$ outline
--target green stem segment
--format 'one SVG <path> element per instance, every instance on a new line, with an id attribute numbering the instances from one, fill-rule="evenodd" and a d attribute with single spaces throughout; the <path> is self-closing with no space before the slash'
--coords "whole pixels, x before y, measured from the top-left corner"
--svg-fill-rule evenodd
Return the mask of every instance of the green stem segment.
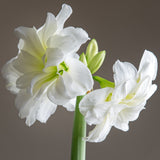
<path id="1" fill-rule="evenodd" d="M 73 132 L 72 139 L 72 143 L 71 156 L 71 160 L 85 160 L 86 148 L 86 143 L 83 139 L 85 136 L 86 138 L 86 123 L 82 114 L 80 113 L 79 108 L 79 104 L 81 100 L 84 96 L 79 96 L 77 97 L 75 113 L 74 118 Z"/>

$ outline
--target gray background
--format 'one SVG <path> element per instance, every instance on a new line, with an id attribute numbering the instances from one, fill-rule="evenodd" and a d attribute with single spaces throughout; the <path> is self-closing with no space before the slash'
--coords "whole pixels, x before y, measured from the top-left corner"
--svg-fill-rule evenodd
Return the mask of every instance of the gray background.
<path id="1" fill-rule="evenodd" d="M 99 44 L 100 51 L 104 49 L 107 51 L 107 56 L 103 66 L 97 74 L 106 78 L 112 81 L 112 66 L 116 60 L 127 61 L 133 63 L 137 68 L 144 49 L 147 49 L 155 53 L 159 61 L 160 47 L 160 1 L 150 0 L 116 0 L 67 0 L 65 1 L 59 0 L 0 0 L 0 68 L 11 58 L 17 55 L 17 46 L 18 40 L 13 32 L 14 28 L 21 25 L 31 27 L 34 25 L 38 28 L 44 23 L 47 11 L 57 14 L 61 8 L 61 5 L 65 2 L 71 5 L 73 9 L 72 17 L 67 21 L 66 25 L 78 26 L 84 28 L 89 34 L 91 38 L 96 38 Z M 5 88 L 5 81 L 0 77 L 0 151 L 0 160 L 70 160 L 70 155 L 71 139 L 73 119 L 73 112 L 68 112 L 60 106 L 54 115 L 48 120 L 47 124 L 42 124 L 37 122 L 30 128 L 25 125 L 24 121 L 18 117 L 18 112 L 14 105 L 14 95 L 10 94 Z M 123 132 L 114 128 L 111 131 L 108 137 L 104 142 L 96 144 L 92 143 L 87 143 L 87 160 L 135 160 L 160 160 L 160 122 L 159 89 L 156 93 L 149 101 L 146 106 L 146 110 L 142 111 L 138 120 L 129 124 L 131 129 L 127 132 Z M 154 82 L 159 85 L 159 80 L 160 76 L 158 72 L 157 80 Z M 86 44 L 81 49 L 79 53 L 85 50 Z"/>

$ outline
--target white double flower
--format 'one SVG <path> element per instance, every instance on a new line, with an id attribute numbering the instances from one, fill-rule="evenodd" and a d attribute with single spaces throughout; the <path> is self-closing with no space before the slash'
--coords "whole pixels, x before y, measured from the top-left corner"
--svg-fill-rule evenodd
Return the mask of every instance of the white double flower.
<path id="1" fill-rule="evenodd" d="M 109 87 L 101 89 L 96 90 L 90 93 L 84 97 L 80 103 L 80 112 L 84 115 L 86 122 L 90 125 L 97 125 L 91 132 L 90 130 L 89 136 L 85 139 L 91 142 L 100 142 L 104 140 L 108 134 L 112 126 L 113 126 L 126 132 L 129 128 L 129 121 L 133 121 L 137 119 L 141 111 L 143 110 L 147 100 L 151 97 L 156 90 L 158 85 L 152 84 L 152 81 L 155 80 L 157 73 L 157 59 L 154 54 L 149 51 L 145 50 L 139 66 L 138 72 L 135 67 L 131 63 L 125 62 L 116 61 L 113 67 L 115 86 L 115 88 L 109 88 Z"/>
<path id="2" fill-rule="evenodd" d="M 57 105 L 62 105 L 70 111 L 74 111 L 74 104 L 76 96 L 82 95 L 84 94 L 93 87 L 93 81 L 92 76 L 88 68 L 82 63 L 78 60 L 78 56 L 76 53 L 82 44 L 86 42 L 89 38 L 87 33 L 83 29 L 79 28 L 70 27 L 64 28 L 64 24 L 71 14 L 73 9 L 68 5 L 64 4 L 60 12 L 56 17 L 52 14 L 48 13 L 46 21 L 44 25 L 38 29 L 34 28 L 20 27 L 15 30 L 20 40 L 18 45 L 19 51 L 18 55 L 12 59 L 4 66 L 2 71 L 4 77 L 8 80 L 7 88 L 14 93 L 17 94 L 16 101 L 16 105 L 19 110 L 19 114 L 21 118 L 26 118 L 26 124 L 29 126 L 33 124 L 37 119 L 41 122 L 46 122 L 50 115 L 54 113 L 56 109 Z"/>

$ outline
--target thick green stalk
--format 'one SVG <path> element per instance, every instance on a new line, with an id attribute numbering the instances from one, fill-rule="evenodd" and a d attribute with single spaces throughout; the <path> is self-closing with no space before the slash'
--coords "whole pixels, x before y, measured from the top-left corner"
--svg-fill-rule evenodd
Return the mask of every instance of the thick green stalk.
<path id="1" fill-rule="evenodd" d="M 86 124 L 83 116 L 79 111 L 79 104 L 81 100 L 83 97 L 84 96 L 79 96 L 77 97 L 75 113 L 74 118 L 73 132 L 72 139 L 72 143 L 71 156 L 71 160 L 85 160 L 86 148 L 86 142 L 82 138 L 86 136 Z"/>

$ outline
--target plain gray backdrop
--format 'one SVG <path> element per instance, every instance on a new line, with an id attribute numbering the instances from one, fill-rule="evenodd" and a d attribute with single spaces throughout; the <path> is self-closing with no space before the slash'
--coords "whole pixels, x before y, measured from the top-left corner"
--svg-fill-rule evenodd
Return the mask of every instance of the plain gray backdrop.
<path id="1" fill-rule="evenodd" d="M 117 60 L 132 62 L 137 68 L 145 48 L 155 53 L 159 62 L 160 54 L 160 1 L 152 0 L 64 0 L 0 0 L 0 69 L 10 59 L 17 55 L 17 46 L 18 40 L 14 34 L 14 28 L 21 26 L 31 27 L 33 26 L 40 27 L 45 21 L 47 12 L 51 12 L 57 15 L 63 3 L 70 4 L 73 9 L 73 13 L 64 26 L 74 26 L 81 27 L 86 30 L 91 38 L 95 38 L 98 42 L 100 51 L 106 49 L 107 55 L 103 66 L 96 74 L 113 81 L 112 65 Z M 0 80 L 0 160 L 70 160 L 70 155 L 71 141 L 74 112 L 67 112 L 63 107 L 59 106 L 55 114 L 50 117 L 46 124 L 42 124 L 37 122 L 31 127 L 25 126 L 25 120 L 21 120 L 18 116 L 18 112 L 15 107 L 14 102 L 15 96 L 5 89 L 5 81 L 1 75 Z M 145 110 L 142 111 L 137 121 L 130 123 L 130 130 L 127 132 L 123 132 L 117 129 L 113 128 L 105 141 L 101 143 L 87 143 L 87 160 L 155 160 L 160 159 L 160 108 L 159 89 L 150 100 L 149 99 Z M 160 75 L 158 70 L 157 80 L 153 83 L 159 84 Z M 85 50 L 87 43 L 80 49 L 79 53 Z"/>

